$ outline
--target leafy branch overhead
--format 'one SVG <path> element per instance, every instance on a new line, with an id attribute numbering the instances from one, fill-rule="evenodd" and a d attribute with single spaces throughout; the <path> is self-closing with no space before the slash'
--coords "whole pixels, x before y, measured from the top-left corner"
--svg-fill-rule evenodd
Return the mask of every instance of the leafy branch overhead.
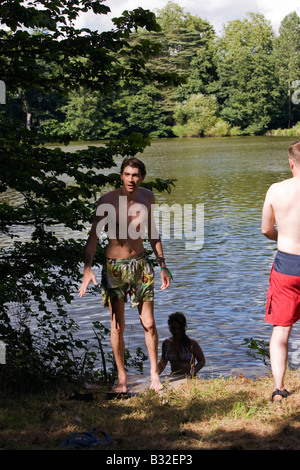
<path id="1" fill-rule="evenodd" d="M 9 28 L 0 30 L 1 46 L 1 79 L 5 81 L 11 92 L 21 87 L 24 91 L 36 86 L 46 92 L 54 91 L 67 92 L 82 86 L 106 92 L 114 90 L 118 87 L 128 85 L 133 77 L 153 79 L 151 71 L 145 68 L 145 59 L 157 52 L 157 48 L 151 49 L 151 43 L 142 41 L 133 47 L 129 44 L 128 39 L 133 28 L 143 28 L 147 30 L 160 29 L 152 12 L 140 8 L 124 13 L 123 17 L 113 19 L 118 28 L 101 33 L 84 28 L 78 30 L 74 25 L 79 15 L 90 10 L 98 14 L 107 14 L 109 7 L 102 5 L 100 1 L 69 2 L 57 1 L 33 1 L 31 7 L 25 6 L 25 2 L 3 1 L 0 6 L 1 23 Z M 164 81 L 172 79 L 169 74 L 159 76 L 155 73 L 155 78 Z M 129 57 L 126 67 L 119 61 L 124 54 Z M 176 77 L 173 73 L 172 81 L 176 83 Z"/>

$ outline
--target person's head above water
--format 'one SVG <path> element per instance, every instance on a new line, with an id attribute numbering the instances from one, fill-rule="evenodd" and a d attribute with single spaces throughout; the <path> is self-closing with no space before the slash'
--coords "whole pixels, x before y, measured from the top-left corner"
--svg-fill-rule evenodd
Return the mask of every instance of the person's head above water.
<path id="1" fill-rule="evenodd" d="M 181 312 L 176 312 L 170 315 L 169 316 L 168 321 L 168 325 L 171 332 L 172 334 L 172 326 L 174 331 L 174 323 L 177 323 L 179 326 L 182 333 L 185 333 L 187 325 L 186 324 L 186 319 L 185 315 Z"/>

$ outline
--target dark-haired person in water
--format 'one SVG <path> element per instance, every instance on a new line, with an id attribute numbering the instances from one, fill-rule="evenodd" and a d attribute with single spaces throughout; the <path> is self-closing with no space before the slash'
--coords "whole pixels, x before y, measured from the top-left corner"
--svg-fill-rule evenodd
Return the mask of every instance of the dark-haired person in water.
<path id="1" fill-rule="evenodd" d="M 199 344 L 193 339 L 186 335 L 186 319 L 183 313 L 179 312 L 175 312 L 169 316 L 168 323 L 172 336 L 164 340 L 162 344 L 162 354 L 158 365 L 159 375 L 164 370 L 168 362 L 170 362 L 171 370 L 172 374 L 185 375 L 192 378 L 205 364 L 205 358 L 202 350 Z"/>

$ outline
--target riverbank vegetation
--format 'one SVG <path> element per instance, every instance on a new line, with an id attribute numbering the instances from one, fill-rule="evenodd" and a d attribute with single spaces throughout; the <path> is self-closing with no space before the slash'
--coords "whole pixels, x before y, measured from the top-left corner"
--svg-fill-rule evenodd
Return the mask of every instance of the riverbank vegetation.
<path id="1" fill-rule="evenodd" d="M 289 136 L 287 137 L 293 136 L 297 137 L 300 136 L 300 123 L 298 122 L 297 124 L 288 129 L 281 129 L 281 128 L 270 130 L 267 133 L 267 135 L 274 136 Z"/>
<path id="2" fill-rule="evenodd" d="M 56 392 L 20 395 L 15 391 L 11 396 L 0 396 L 0 450 L 49 450 L 64 449 L 59 445 L 73 433 L 96 430 L 105 432 L 112 440 L 112 444 L 94 447 L 94 449 L 106 450 L 112 453 L 125 450 L 170 450 L 175 452 L 197 450 L 300 450 L 299 434 L 300 430 L 299 410 L 300 388 L 299 372 L 289 371 L 286 378 L 286 387 L 293 393 L 279 404 L 271 402 L 270 398 L 273 388 L 270 377 L 262 377 L 255 380 L 243 376 L 202 380 L 198 379 L 191 379 L 179 387 L 156 394 L 151 391 L 146 391 L 140 395 L 129 399 L 105 400 L 107 387 L 96 386 L 89 390 L 81 389 L 81 396 L 88 396 L 91 401 L 83 401 L 75 395 L 72 389 Z"/>

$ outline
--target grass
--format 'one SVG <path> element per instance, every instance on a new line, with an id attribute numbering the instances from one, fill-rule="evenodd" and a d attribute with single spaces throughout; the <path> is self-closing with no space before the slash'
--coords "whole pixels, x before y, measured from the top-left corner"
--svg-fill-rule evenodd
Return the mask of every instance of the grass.
<path id="1" fill-rule="evenodd" d="M 70 392 L 58 392 L 19 396 L 0 396 L 0 450 L 53 450 L 62 449 L 58 444 L 72 433 L 96 429 L 104 431 L 112 438 L 113 444 L 99 448 L 111 451 L 134 450 L 258 450 L 300 450 L 300 412 L 299 408 L 300 388 L 299 371 L 288 371 L 286 378 L 286 388 L 293 394 L 279 404 L 271 403 L 272 381 L 269 377 L 251 379 L 241 376 L 237 378 L 193 379 L 178 387 L 159 394 L 149 390 L 138 396 L 125 400 L 105 400 L 107 387 L 97 386 L 92 389 L 94 401 L 88 402 L 69 400 Z"/>

